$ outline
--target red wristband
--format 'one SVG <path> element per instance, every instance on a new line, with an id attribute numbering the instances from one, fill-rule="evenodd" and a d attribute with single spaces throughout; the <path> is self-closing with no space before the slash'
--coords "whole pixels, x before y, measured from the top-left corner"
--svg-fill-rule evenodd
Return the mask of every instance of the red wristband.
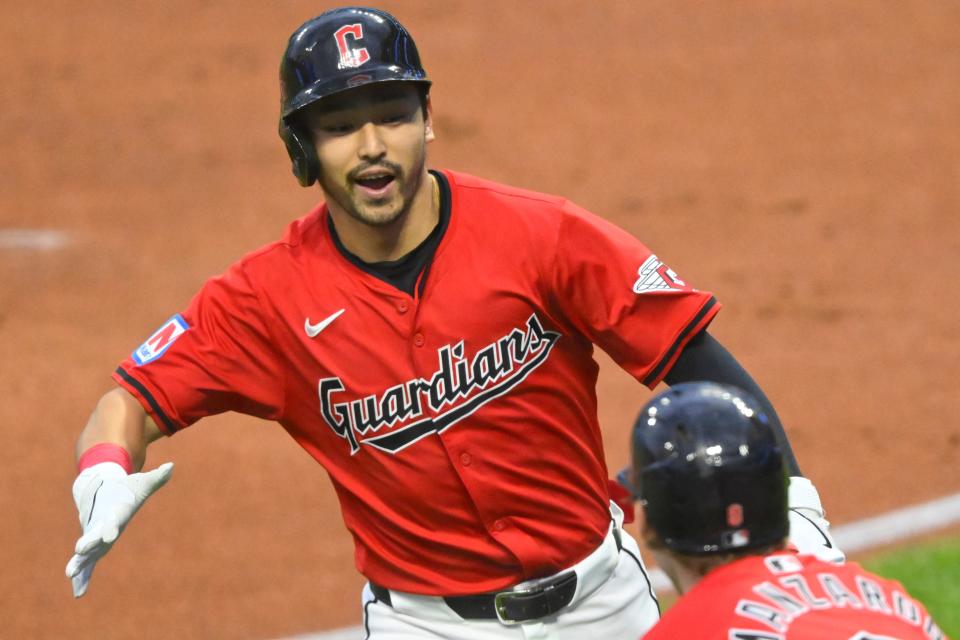
<path id="1" fill-rule="evenodd" d="M 88 448 L 80 457 L 77 464 L 78 469 L 78 473 L 96 464 L 107 462 L 113 462 L 119 464 L 129 475 L 133 470 L 132 460 L 128 451 L 119 445 L 114 443 L 99 443 Z"/>

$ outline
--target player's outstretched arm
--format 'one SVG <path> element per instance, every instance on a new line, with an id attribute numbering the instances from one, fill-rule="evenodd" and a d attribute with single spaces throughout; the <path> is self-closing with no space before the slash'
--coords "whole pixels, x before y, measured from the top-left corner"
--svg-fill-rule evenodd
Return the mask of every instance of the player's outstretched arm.
<path id="1" fill-rule="evenodd" d="M 798 476 L 802 475 L 784 428 L 772 404 L 760 387 L 730 352 L 713 336 L 704 330 L 689 342 L 672 368 L 665 376 L 664 381 L 670 385 L 686 382 L 707 381 L 731 385 L 745 390 L 757 400 L 769 419 L 779 446 L 783 454 L 785 463 L 791 476 Z"/>
<path id="2" fill-rule="evenodd" d="M 133 472 L 142 468 L 148 444 L 163 434 L 134 397 L 120 387 L 102 396 L 77 442 L 76 451 L 80 472 L 73 486 L 73 494 L 79 515 L 82 533 L 75 546 L 74 554 L 66 566 L 66 575 L 71 579 L 74 597 L 85 595 L 96 562 L 108 552 L 128 522 L 148 497 L 167 482 L 172 472 L 173 464 L 167 463 L 148 473 Z"/>
<path id="3" fill-rule="evenodd" d="M 771 403 L 759 386 L 730 353 L 706 330 L 691 340 L 664 379 L 670 385 L 682 382 L 705 380 L 736 386 L 749 392 L 758 402 L 768 417 L 775 436 L 782 451 L 790 477 L 788 497 L 790 528 L 789 542 L 802 553 L 817 555 L 823 561 L 842 562 L 846 556 L 837 546 L 831 534 L 817 490 L 810 481 L 802 476 L 783 427 Z"/>

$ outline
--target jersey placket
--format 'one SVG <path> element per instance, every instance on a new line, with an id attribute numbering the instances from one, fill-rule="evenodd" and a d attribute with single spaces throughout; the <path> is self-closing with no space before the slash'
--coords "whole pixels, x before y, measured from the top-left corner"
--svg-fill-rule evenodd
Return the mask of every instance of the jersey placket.
<path id="1" fill-rule="evenodd" d="M 504 509 L 509 507 L 497 499 L 495 487 L 491 488 L 488 480 L 482 478 L 484 463 L 482 444 L 480 437 L 471 438 L 472 445 L 465 447 L 459 444 L 451 444 L 446 431 L 433 434 L 439 441 L 455 474 L 479 517 L 480 523 L 494 541 L 509 552 L 527 574 L 531 568 L 524 560 L 536 554 L 535 544 L 524 534 L 511 525 L 510 516 Z M 440 336 L 431 331 L 430 318 L 437 301 L 430 301 L 431 288 L 429 279 L 422 288 L 419 282 L 413 302 L 414 327 L 410 342 L 411 362 L 415 372 L 422 380 L 429 381 L 439 368 L 438 351 L 445 346 L 450 346 L 451 336 Z"/>

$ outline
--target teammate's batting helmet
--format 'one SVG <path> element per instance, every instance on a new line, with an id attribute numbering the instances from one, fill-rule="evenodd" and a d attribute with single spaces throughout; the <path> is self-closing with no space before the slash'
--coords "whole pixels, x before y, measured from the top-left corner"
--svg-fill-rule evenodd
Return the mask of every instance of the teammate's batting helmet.
<path id="1" fill-rule="evenodd" d="M 303 187 L 315 183 L 319 173 L 319 162 L 309 134 L 296 121 L 294 116 L 298 111 L 327 96 L 370 83 L 393 81 L 416 82 L 427 91 L 430 83 L 422 66 L 416 46 L 408 31 L 391 15 L 381 10 L 361 7 L 346 7 L 328 11 L 306 22 L 291 35 L 280 65 L 281 93 L 281 113 L 279 131 L 292 161 L 293 172 Z"/>
<path id="2" fill-rule="evenodd" d="M 701 382 L 679 384 L 656 396 L 641 411 L 632 434 L 634 489 L 644 508 L 647 522 L 665 546 L 682 554 L 703 555 L 765 547 L 781 542 L 788 533 L 787 500 L 787 476 L 781 453 L 766 416 L 752 397 L 736 387 Z"/>

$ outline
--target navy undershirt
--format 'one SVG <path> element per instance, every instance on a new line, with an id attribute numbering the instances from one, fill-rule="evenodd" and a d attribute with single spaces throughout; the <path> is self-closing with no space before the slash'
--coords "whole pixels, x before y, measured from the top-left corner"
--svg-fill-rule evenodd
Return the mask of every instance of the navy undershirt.
<path id="1" fill-rule="evenodd" d="M 428 236 L 414 249 L 396 260 L 376 262 L 365 262 L 346 248 L 342 243 L 333 224 L 332 217 L 328 215 L 328 225 L 333 241 L 339 252 L 355 266 L 398 289 L 412 296 L 421 272 L 428 271 L 436 250 L 448 227 L 451 215 L 451 201 L 449 185 L 445 177 L 439 172 L 431 170 L 430 174 L 436 179 L 439 187 L 439 219 L 437 224 Z M 420 280 L 420 294 L 426 280 L 426 273 Z"/>

